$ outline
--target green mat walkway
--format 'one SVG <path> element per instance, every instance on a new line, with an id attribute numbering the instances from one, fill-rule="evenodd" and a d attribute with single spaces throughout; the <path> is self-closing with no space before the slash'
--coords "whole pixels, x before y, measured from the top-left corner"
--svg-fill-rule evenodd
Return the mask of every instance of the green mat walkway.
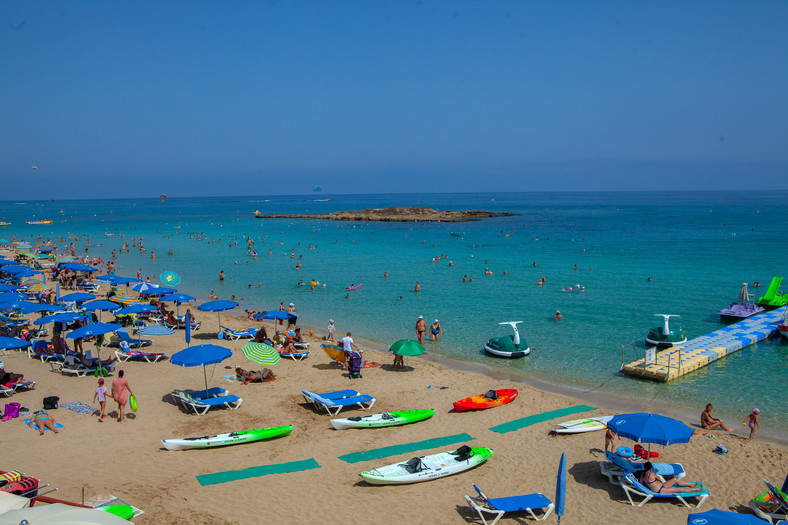
<path id="1" fill-rule="evenodd" d="M 313 469 L 321 467 L 314 458 L 306 460 L 275 464 L 257 466 L 248 468 L 243 470 L 234 470 L 202 475 L 198 475 L 197 480 L 203 486 L 216 484 L 272 474 L 288 473 L 293 472 Z"/>
<path id="2" fill-rule="evenodd" d="M 357 452 L 339 456 L 340 460 L 350 463 L 355 463 L 374 459 L 378 459 L 395 455 L 426 449 L 438 447 L 461 442 L 474 440 L 475 438 L 465 433 L 451 435 L 417 442 L 397 445 Z"/>
<path id="3" fill-rule="evenodd" d="M 595 410 L 597 409 L 594 407 L 583 405 L 579 405 L 532 415 L 489 428 L 491 431 L 503 434 L 524 428 L 528 426 L 550 420 L 555 418 L 586 411 Z"/>

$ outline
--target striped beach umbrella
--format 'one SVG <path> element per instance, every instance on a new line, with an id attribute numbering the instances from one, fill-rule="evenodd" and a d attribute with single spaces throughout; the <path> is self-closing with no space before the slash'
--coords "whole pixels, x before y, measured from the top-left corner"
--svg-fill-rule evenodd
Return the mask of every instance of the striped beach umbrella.
<path id="1" fill-rule="evenodd" d="M 281 359 L 276 349 L 267 344 L 263 343 L 249 342 L 242 349 L 245 356 L 248 359 L 263 366 L 275 366 Z"/>
<path id="2" fill-rule="evenodd" d="M 152 336 L 154 337 L 174 334 L 174 330 L 170 328 L 160 325 L 148 325 L 137 330 L 137 334 L 142 335 L 147 337 Z M 153 350 L 155 354 L 156 344 L 154 338 Z"/>

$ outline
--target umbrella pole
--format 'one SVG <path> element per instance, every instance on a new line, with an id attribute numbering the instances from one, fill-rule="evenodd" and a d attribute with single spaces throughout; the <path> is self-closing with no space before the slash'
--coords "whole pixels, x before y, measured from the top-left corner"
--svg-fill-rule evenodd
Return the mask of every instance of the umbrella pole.
<path id="1" fill-rule="evenodd" d="M 207 377 L 204 363 L 203 365 L 204 377 L 205 385 L 205 387 L 206 393 L 208 389 L 207 384 Z"/>

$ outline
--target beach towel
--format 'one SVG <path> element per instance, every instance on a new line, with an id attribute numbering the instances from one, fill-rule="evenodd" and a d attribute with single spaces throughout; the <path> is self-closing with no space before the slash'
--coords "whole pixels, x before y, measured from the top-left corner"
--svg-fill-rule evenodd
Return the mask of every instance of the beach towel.
<path id="1" fill-rule="evenodd" d="M 59 406 L 75 412 L 79 414 L 94 414 L 98 410 L 86 404 L 79 402 L 69 402 L 67 403 L 61 403 Z"/>

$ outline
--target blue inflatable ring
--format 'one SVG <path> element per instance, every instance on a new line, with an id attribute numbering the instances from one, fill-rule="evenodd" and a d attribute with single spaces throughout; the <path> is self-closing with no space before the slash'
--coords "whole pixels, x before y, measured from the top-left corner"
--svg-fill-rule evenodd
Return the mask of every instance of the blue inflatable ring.
<path id="1" fill-rule="evenodd" d="M 632 457 L 634 454 L 634 450 L 628 447 L 619 447 L 616 451 L 616 452 L 619 456 L 629 458 L 627 457 Z"/>

